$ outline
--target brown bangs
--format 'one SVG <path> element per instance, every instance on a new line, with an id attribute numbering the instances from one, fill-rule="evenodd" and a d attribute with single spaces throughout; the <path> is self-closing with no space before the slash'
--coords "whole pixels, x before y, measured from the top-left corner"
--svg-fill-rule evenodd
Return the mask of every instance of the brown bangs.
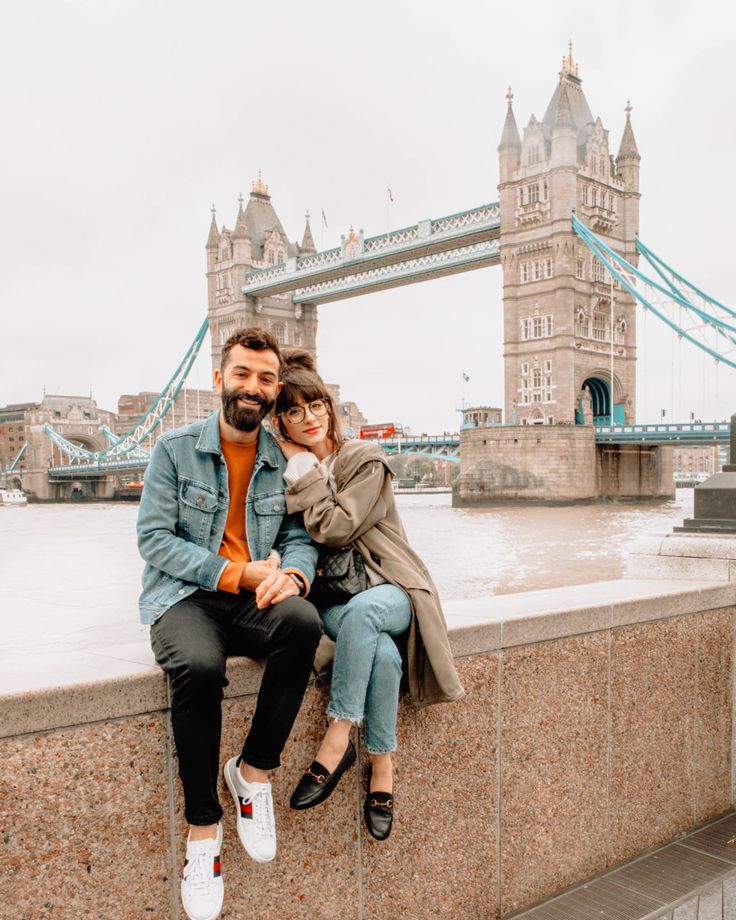
<path id="1" fill-rule="evenodd" d="M 276 400 L 275 410 L 277 414 L 287 411 L 299 402 L 309 403 L 318 399 L 326 399 L 331 406 L 330 396 L 324 384 L 317 374 L 309 370 L 298 368 L 289 368 L 287 372 L 282 375 L 283 386 Z"/>

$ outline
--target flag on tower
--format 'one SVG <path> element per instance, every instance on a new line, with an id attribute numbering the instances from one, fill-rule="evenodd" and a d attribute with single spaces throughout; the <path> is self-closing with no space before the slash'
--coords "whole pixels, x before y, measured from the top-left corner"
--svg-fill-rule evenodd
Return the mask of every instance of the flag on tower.
<path id="1" fill-rule="evenodd" d="M 327 228 L 328 224 L 324 209 L 322 207 L 321 212 L 322 220 L 325 228 Z"/>
<path id="2" fill-rule="evenodd" d="M 467 375 L 463 370 L 462 374 L 462 378 L 464 382 L 469 382 L 470 379 L 469 375 Z"/>

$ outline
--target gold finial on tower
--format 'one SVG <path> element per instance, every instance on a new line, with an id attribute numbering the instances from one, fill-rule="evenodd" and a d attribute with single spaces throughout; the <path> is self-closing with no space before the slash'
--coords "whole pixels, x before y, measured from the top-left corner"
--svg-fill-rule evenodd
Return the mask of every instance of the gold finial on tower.
<path id="1" fill-rule="evenodd" d="M 242 193 L 243 192 L 241 192 L 238 198 L 239 204 L 241 208 L 244 202 L 244 197 Z"/>
<path id="2" fill-rule="evenodd" d="M 514 96 L 511 86 L 509 86 L 508 89 L 506 96 L 506 99 L 509 106 L 512 104 Z"/>
<path id="3" fill-rule="evenodd" d="M 257 179 L 252 184 L 250 193 L 265 196 L 269 196 L 269 187 L 263 182 L 261 170 L 259 168 Z"/>
<path id="4" fill-rule="evenodd" d="M 625 108 L 624 110 L 627 117 L 627 118 L 630 117 L 633 108 L 631 104 L 630 99 L 627 99 L 627 103 Z"/>
<path id="5" fill-rule="evenodd" d="M 579 69 L 578 64 L 574 62 L 572 49 L 573 45 L 571 38 L 568 43 L 568 52 L 567 56 L 563 56 L 562 67 L 564 73 L 575 77 L 579 77 Z"/>
<path id="6" fill-rule="evenodd" d="M 353 226 L 350 225 L 347 239 L 347 243 L 357 242 L 359 238 Z"/>

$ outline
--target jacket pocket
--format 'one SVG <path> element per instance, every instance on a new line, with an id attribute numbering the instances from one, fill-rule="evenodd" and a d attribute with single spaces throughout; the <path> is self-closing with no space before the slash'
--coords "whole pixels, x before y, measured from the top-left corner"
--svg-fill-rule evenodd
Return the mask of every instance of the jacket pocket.
<path id="1" fill-rule="evenodd" d="M 179 523 L 184 536 L 192 541 L 206 545 L 209 538 L 218 504 L 217 493 L 210 487 L 202 483 L 189 479 L 181 478 L 179 484 Z"/>
<path id="2" fill-rule="evenodd" d="M 286 505 L 283 491 L 267 496 L 260 496 L 254 499 L 253 507 L 256 517 L 256 523 L 258 531 L 258 541 L 266 554 L 273 545 L 286 512 Z"/>

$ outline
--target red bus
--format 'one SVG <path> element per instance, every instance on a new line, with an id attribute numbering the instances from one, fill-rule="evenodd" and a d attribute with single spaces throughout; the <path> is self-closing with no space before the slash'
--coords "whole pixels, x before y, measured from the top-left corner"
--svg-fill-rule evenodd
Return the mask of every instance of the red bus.
<path id="1" fill-rule="evenodd" d="M 403 427 L 394 422 L 360 426 L 360 439 L 394 438 L 403 435 Z"/>

